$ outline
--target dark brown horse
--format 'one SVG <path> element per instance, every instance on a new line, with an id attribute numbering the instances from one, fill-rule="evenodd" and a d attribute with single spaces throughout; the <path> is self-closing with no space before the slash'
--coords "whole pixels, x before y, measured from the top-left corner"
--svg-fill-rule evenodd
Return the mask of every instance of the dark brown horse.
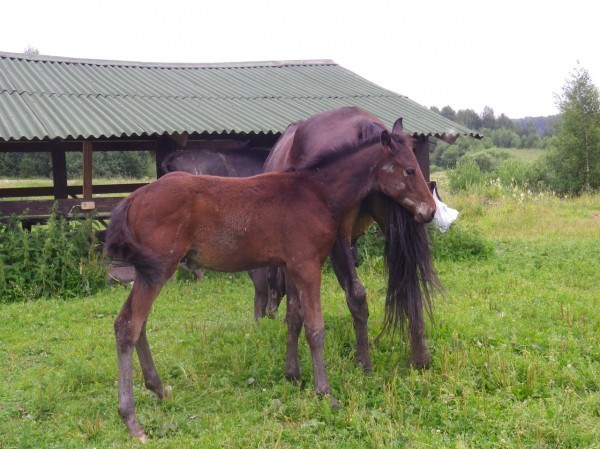
<path id="1" fill-rule="evenodd" d="M 409 211 L 415 207 L 411 199 L 405 199 L 401 205 L 380 192 L 373 192 L 340 217 L 340 226 L 330 257 L 331 264 L 339 282 L 345 292 L 347 303 L 352 315 L 357 343 L 356 360 L 368 372 L 371 368 L 367 330 L 368 310 L 366 292 L 357 275 L 353 246 L 356 240 L 375 219 L 386 235 L 385 256 L 388 273 L 388 286 L 384 329 L 393 331 L 397 329 L 404 330 L 405 320 L 409 323 L 412 363 L 418 367 L 425 367 L 429 364 L 430 356 L 424 337 L 423 307 L 430 310 L 430 292 L 438 286 L 437 277 L 431 263 L 427 234 L 425 224 L 414 221 Z M 379 134 L 387 128 L 378 118 L 359 108 L 341 108 L 316 115 L 304 121 L 290 125 L 272 150 L 265 164 L 264 172 L 291 170 L 318 155 L 326 154 L 342 142 L 357 142 Z M 255 310 L 266 310 L 271 314 L 277 309 L 281 295 L 277 289 L 271 289 L 266 305 L 264 295 L 255 295 L 255 299 L 263 302 L 255 306 Z M 401 119 L 394 124 L 393 132 L 402 132 Z M 270 269 L 269 277 L 280 276 L 278 269 Z"/>
<path id="2" fill-rule="evenodd" d="M 199 266 L 221 271 L 240 271 L 268 265 L 285 267 L 288 299 L 288 344 L 285 374 L 292 379 L 300 379 L 297 348 L 300 329 L 304 326 L 312 358 L 315 389 L 319 395 L 329 395 L 332 406 L 336 405 L 326 375 L 324 361 L 324 326 L 320 300 L 321 268 L 335 242 L 341 219 L 374 191 L 380 191 L 407 207 L 417 222 L 429 222 L 435 214 L 435 203 L 410 148 L 411 139 L 403 133 L 393 134 L 383 131 L 357 144 L 348 144 L 314 159 L 306 159 L 291 172 L 265 174 L 247 178 L 227 178 L 193 175 L 179 172 L 171 173 L 136 191 L 118 205 L 113 212 L 107 235 L 106 249 L 109 256 L 129 261 L 136 269 L 134 286 L 114 324 L 118 357 L 119 412 L 132 436 L 145 442 L 145 433 L 136 418 L 133 395 L 132 358 L 134 347 L 138 355 L 146 386 L 162 399 L 164 388 L 153 362 L 146 336 L 145 326 L 152 305 L 164 284 L 173 274 L 182 259 L 189 259 Z"/>
<path id="3" fill-rule="evenodd" d="M 224 149 L 210 150 L 206 149 L 198 150 L 189 150 L 179 151 L 172 153 L 162 162 L 161 167 L 164 173 L 176 171 L 183 171 L 198 175 L 206 175 L 230 177 L 246 177 L 253 176 L 262 172 L 263 165 L 269 153 L 269 150 L 242 148 L 235 148 L 233 149 Z"/>

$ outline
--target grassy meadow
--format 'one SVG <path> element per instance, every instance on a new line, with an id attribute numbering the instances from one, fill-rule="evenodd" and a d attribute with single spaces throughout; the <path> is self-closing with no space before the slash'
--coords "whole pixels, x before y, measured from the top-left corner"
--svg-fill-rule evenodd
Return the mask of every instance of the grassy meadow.
<path id="1" fill-rule="evenodd" d="M 148 322 L 148 335 L 156 363 L 166 385 L 172 386 L 172 397 L 161 403 L 145 389 L 136 359 L 134 391 L 138 417 L 148 433 L 151 448 L 600 448 L 600 194 L 573 199 L 516 191 L 490 197 L 474 194 L 448 195 L 441 182 L 443 201 L 461 211 L 458 222 L 441 238 L 454 242 L 455 250 L 435 261 L 446 292 L 436 298 L 433 323 L 428 324 L 427 335 L 433 358 L 431 368 L 423 372 L 408 367 L 405 344 L 385 336 L 372 344 L 373 372 L 367 375 L 354 366 L 352 325 L 342 292 L 329 268 L 324 271 L 322 298 L 326 327 L 325 355 L 331 386 L 342 407 L 334 411 L 314 394 L 310 358 L 305 340 L 301 339 L 302 386 L 284 380 L 286 330 L 281 309 L 277 318 L 255 324 L 252 317 L 252 285 L 246 274 L 208 274 L 202 282 L 176 281 L 168 284 L 157 300 Z M 140 446 L 130 439 L 117 413 L 116 358 L 112 323 L 128 293 L 127 287 L 114 286 L 95 296 L 69 300 L 57 299 L 0 306 L 0 448 L 123 448 Z M 371 314 L 370 333 L 374 341 L 381 328 L 385 290 L 382 258 L 371 248 L 363 248 L 359 273 L 368 291 Z M 484 256 L 460 250 L 469 237 L 482 240 L 494 250 Z"/>

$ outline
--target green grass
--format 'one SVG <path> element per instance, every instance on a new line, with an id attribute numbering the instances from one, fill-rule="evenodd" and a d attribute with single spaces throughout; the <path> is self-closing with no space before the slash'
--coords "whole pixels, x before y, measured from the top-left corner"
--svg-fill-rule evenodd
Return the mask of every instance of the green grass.
<path id="1" fill-rule="evenodd" d="M 537 159 L 541 156 L 546 153 L 546 150 L 540 149 L 518 149 L 514 148 L 504 149 L 501 150 L 508 152 L 512 156 L 525 161 L 529 162 L 533 161 Z"/>
<path id="2" fill-rule="evenodd" d="M 252 287 L 246 275 L 209 274 L 202 283 L 169 283 L 156 302 L 147 327 L 156 363 L 165 383 L 173 387 L 171 398 L 161 403 L 142 386 L 141 372 L 135 365 L 135 393 L 138 417 L 149 433 L 151 448 L 405 448 L 600 448 L 600 309 L 597 304 L 600 281 L 600 195 L 571 199 L 526 194 L 490 199 L 473 195 L 452 196 L 441 191 L 445 202 L 461 211 L 458 225 L 465 229 L 475 229 L 493 243 L 494 253 L 486 258 L 437 261 L 437 267 L 447 292 L 435 302 L 435 322 L 427 328 L 433 359 L 431 369 L 421 372 L 408 367 L 405 345 L 385 337 L 372 345 L 373 373 L 366 375 L 354 366 L 352 325 L 343 296 L 330 270 L 325 271 L 322 293 L 326 326 L 326 362 L 331 385 L 343 408 L 333 411 L 313 393 L 310 358 L 305 340 L 300 343 L 303 387 L 287 382 L 283 377 L 286 333 L 282 310 L 276 320 L 264 320 L 256 326 L 252 318 Z M 107 448 L 136 447 L 117 414 L 116 357 L 112 323 L 129 290 L 115 286 L 96 296 L 72 300 L 57 299 L 0 306 L 0 448 Z M 385 287 L 381 258 L 373 255 L 359 269 L 368 291 L 371 312 L 370 333 L 374 338 L 381 328 Z"/>

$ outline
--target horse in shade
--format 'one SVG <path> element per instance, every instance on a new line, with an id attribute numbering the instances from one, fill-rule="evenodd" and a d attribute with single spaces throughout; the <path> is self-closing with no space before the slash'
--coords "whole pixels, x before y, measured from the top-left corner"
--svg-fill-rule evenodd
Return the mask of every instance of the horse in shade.
<path id="1" fill-rule="evenodd" d="M 411 149 L 411 139 L 403 132 L 391 133 L 384 129 L 355 142 L 344 144 L 330 151 L 305 159 L 291 170 L 245 178 L 231 178 L 193 175 L 180 172 L 171 173 L 137 190 L 115 207 L 107 232 L 106 252 L 112 258 L 125 260 L 135 267 L 135 280 L 131 291 L 114 323 L 118 361 L 119 412 L 131 435 L 144 442 L 147 436 L 135 416 L 132 364 L 133 350 L 137 352 L 146 387 L 162 398 L 165 391 L 153 361 L 146 334 L 146 322 L 153 303 L 164 285 L 184 258 L 193 265 L 219 271 L 236 272 L 263 266 L 279 266 L 285 268 L 288 307 L 286 313 L 288 332 L 285 374 L 289 379 L 301 379 L 297 351 L 299 334 L 303 326 L 311 354 L 315 391 L 321 395 L 328 395 L 332 408 L 337 405 L 326 376 L 324 357 L 324 326 L 320 300 L 321 268 L 336 241 L 343 218 L 358 207 L 369 194 L 379 191 L 406 208 L 416 223 L 431 222 L 435 212 L 435 203 Z"/>

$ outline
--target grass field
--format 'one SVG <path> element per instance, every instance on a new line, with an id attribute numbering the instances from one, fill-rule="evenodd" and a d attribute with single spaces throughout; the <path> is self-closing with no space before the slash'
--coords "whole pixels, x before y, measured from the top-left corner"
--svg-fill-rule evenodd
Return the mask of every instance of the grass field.
<path id="1" fill-rule="evenodd" d="M 546 150 L 538 149 L 519 149 L 512 148 L 508 149 L 502 149 L 503 151 L 507 151 L 510 155 L 516 158 L 529 162 L 533 161 L 537 159 L 541 156 L 546 153 Z"/>
<path id="2" fill-rule="evenodd" d="M 462 212 L 455 229 L 478 233 L 494 245 L 494 254 L 484 259 L 439 260 L 435 263 L 445 286 L 445 294 L 436 299 L 435 320 L 427 329 L 433 360 L 430 370 L 420 371 L 409 368 L 404 344 L 386 337 L 372 344 L 373 372 L 367 376 L 354 366 L 352 326 L 343 296 L 330 270 L 325 270 L 322 292 L 326 327 L 325 354 L 330 383 L 343 408 L 334 411 L 313 393 L 310 358 L 305 340 L 301 345 L 303 387 L 287 382 L 283 377 L 286 331 L 281 310 L 277 319 L 252 322 L 252 287 L 247 275 L 208 274 L 204 282 L 171 282 L 157 299 L 147 327 L 157 366 L 166 384 L 172 386 L 172 397 L 161 403 L 144 388 L 137 364 L 135 390 L 138 417 L 149 434 L 152 448 L 600 448 L 600 195 L 569 199 L 521 193 L 491 200 L 473 195 L 443 195 L 445 201 Z M 0 448 L 106 448 L 139 447 L 129 437 L 117 413 L 116 360 L 112 323 L 129 291 L 117 285 L 96 296 L 67 301 L 60 299 L 0 306 Z M 368 290 L 371 313 L 370 334 L 374 338 L 381 328 L 385 286 L 381 257 L 374 254 L 360 266 L 360 275 Z"/>

